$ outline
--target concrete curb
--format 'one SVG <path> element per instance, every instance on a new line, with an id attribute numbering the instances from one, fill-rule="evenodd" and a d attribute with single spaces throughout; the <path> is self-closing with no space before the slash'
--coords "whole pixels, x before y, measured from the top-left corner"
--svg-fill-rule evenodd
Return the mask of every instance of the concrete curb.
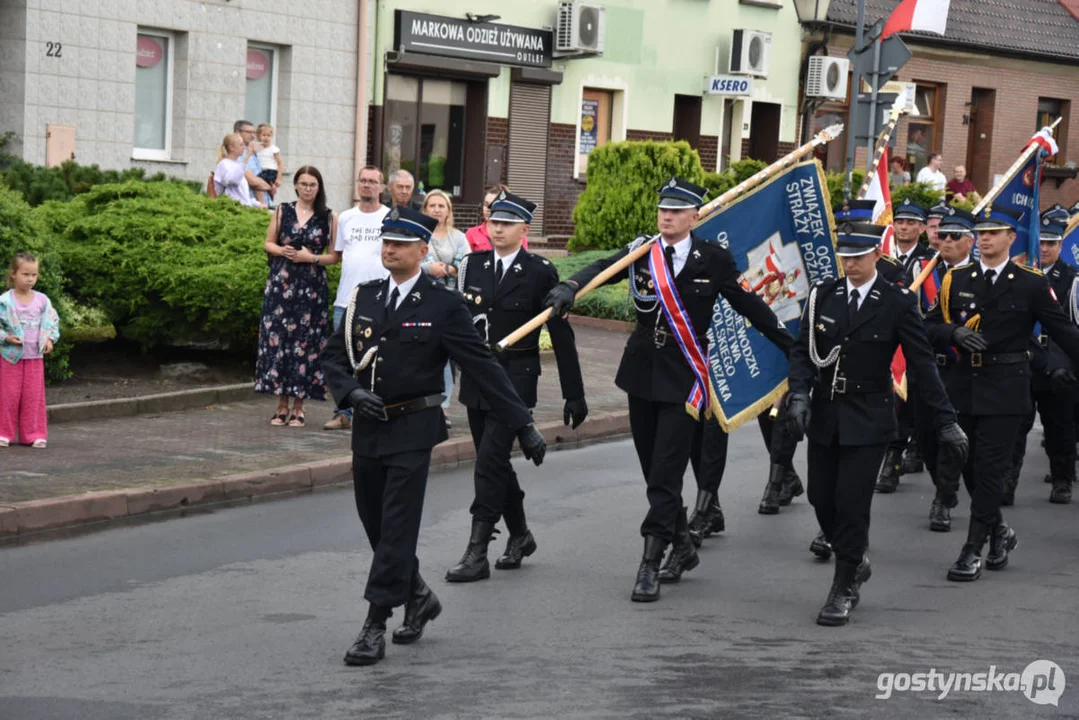
<path id="1" fill-rule="evenodd" d="M 254 398 L 253 382 L 249 382 L 165 393 L 107 400 L 59 404 L 47 407 L 47 419 L 49 423 L 75 422 L 122 417 L 181 410 L 221 403 L 249 400 Z"/>
<path id="2" fill-rule="evenodd" d="M 232 501 L 252 500 L 258 497 L 287 493 L 310 492 L 316 488 L 352 482 L 351 455 L 314 462 L 222 477 L 188 484 L 157 488 L 147 487 L 85 493 L 0 506 L 0 539 L 10 539 L 58 529 L 109 523 L 116 520 Z M 628 411 L 617 411 L 591 417 L 575 431 L 558 422 L 543 424 L 539 428 L 548 444 L 549 451 L 615 438 L 629 433 Z M 431 469 L 440 470 L 451 469 L 474 460 L 475 454 L 471 438 L 466 436 L 452 439 L 435 447 L 432 452 Z"/>

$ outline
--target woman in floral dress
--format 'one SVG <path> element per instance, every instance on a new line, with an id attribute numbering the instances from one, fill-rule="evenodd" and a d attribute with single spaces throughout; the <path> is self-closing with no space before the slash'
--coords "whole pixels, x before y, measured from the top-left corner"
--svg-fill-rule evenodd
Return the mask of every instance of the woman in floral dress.
<path id="1" fill-rule="evenodd" d="M 321 174 L 313 166 L 305 166 L 296 171 L 293 179 L 298 201 L 280 205 L 275 212 L 267 233 L 265 248 L 270 260 L 269 276 L 265 287 L 259 336 L 255 392 L 279 395 L 278 407 L 270 422 L 274 426 L 304 427 L 304 400 L 326 400 L 327 390 L 321 366 L 321 355 L 328 341 L 330 299 L 325 267 L 337 263 L 339 258 L 330 248 L 336 232 L 337 216 L 328 208 Z M 290 411 L 289 398 L 294 401 Z"/>

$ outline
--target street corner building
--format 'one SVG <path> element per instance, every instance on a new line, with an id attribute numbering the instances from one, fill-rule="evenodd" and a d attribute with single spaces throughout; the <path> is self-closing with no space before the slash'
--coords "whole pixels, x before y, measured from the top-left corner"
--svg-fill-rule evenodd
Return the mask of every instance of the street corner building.
<path id="1" fill-rule="evenodd" d="M 942 153 L 944 174 L 950 178 L 955 165 L 964 165 L 977 191 L 984 195 L 1008 168 L 1035 131 L 1061 118 L 1055 134 L 1060 152 L 1047 160 L 1040 189 L 1043 208 L 1058 202 L 1068 206 L 1079 200 L 1079 107 L 1074 106 L 1079 94 L 1079 3 L 1069 0 L 1025 0 L 1012 2 L 977 0 L 950 0 L 945 35 L 922 32 L 901 33 L 901 38 L 913 55 L 882 90 L 887 100 L 880 109 L 886 118 L 893 98 L 905 92 L 909 110 L 898 122 L 890 155 L 904 159 L 912 178 L 927 164 L 929 153 Z M 850 80 L 851 65 L 848 56 L 854 46 L 858 0 L 796 0 L 806 32 L 804 45 L 806 86 L 802 116 L 807 131 L 814 131 L 836 122 L 847 122 L 852 99 L 858 95 Z M 867 0 L 865 6 L 865 32 L 880 18 L 887 18 L 898 4 L 895 0 Z M 835 142 L 818 153 L 828 170 L 843 169 L 845 142 Z M 859 140 L 855 167 L 866 167 L 866 143 Z"/>

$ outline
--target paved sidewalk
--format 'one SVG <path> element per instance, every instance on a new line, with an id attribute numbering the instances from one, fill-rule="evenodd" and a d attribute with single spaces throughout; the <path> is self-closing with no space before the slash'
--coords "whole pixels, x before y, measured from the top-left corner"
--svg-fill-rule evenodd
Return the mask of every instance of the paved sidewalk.
<path id="1" fill-rule="evenodd" d="M 276 397 L 252 395 L 251 400 L 176 412 L 54 425 L 50 428 L 49 447 L 45 451 L 21 447 L 0 448 L 0 506 L 93 491 L 172 486 L 229 475 L 343 457 L 349 455 L 349 432 L 324 432 L 321 425 L 332 416 L 330 402 L 307 404 L 307 427 L 300 429 L 273 427 L 268 422 L 276 405 Z M 591 416 L 625 409 L 625 396 L 612 382 L 626 337 L 624 333 L 582 326 L 579 322 L 575 327 Z M 544 374 L 540 377 L 539 399 L 535 414 L 538 423 L 562 420 L 562 399 L 553 353 L 543 356 Z M 468 432 L 464 409 L 455 399 L 450 409 L 451 437 L 462 437 Z"/>

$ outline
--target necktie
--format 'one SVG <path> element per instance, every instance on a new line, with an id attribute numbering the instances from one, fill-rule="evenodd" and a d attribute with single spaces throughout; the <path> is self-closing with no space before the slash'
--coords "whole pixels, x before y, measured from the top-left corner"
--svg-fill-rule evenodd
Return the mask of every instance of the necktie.
<path id="1" fill-rule="evenodd" d="M 860 295 L 858 289 L 852 289 L 848 306 L 848 318 L 849 324 L 853 324 L 858 311 L 859 305 L 858 303 Z"/>
<path id="2" fill-rule="evenodd" d="M 995 279 L 997 273 L 995 269 L 988 269 L 985 273 L 985 279 L 991 287 L 994 283 Z"/>
<path id="3" fill-rule="evenodd" d="M 498 259 L 496 263 L 496 286 L 500 283 L 503 278 L 504 272 L 504 268 L 502 260 Z"/>
<path id="4" fill-rule="evenodd" d="M 387 308 L 390 315 L 396 310 L 398 302 L 400 295 L 398 287 L 394 287 L 388 299 Z"/>
<path id="5" fill-rule="evenodd" d="M 675 249 L 673 246 L 665 246 L 664 251 L 667 265 L 669 269 L 670 273 L 673 279 L 675 273 L 674 263 Z"/>

